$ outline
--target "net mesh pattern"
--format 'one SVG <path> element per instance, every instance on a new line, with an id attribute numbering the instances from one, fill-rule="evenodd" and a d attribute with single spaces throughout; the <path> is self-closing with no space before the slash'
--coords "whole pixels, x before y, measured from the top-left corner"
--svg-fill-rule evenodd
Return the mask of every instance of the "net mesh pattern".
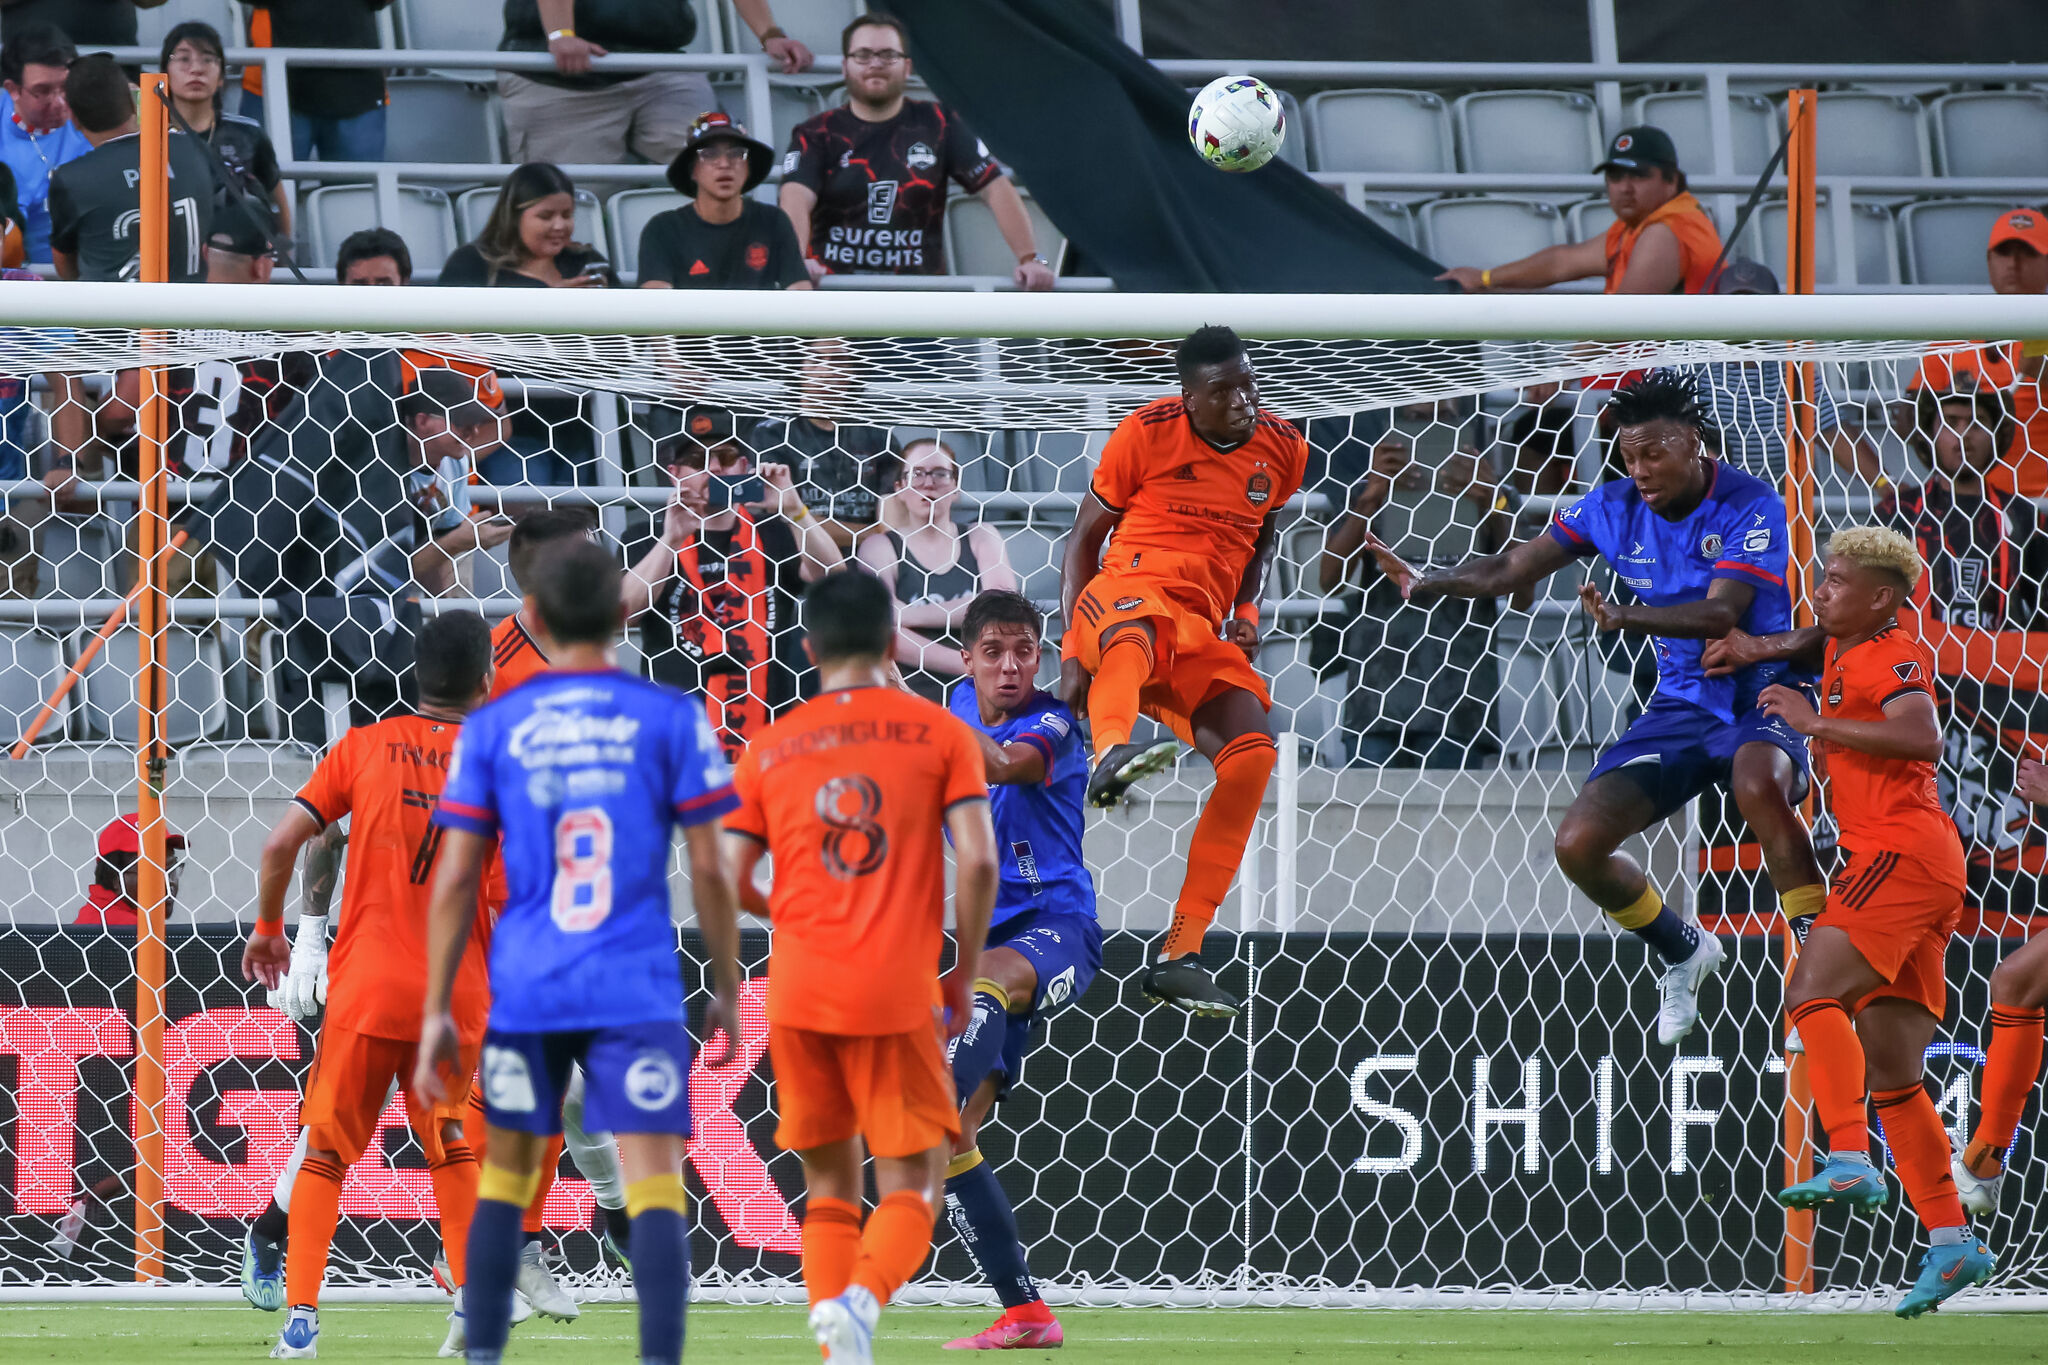
<path id="1" fill-rule="evenodd" d="M 1251 1005 L 1230 1027 L 1145 1007 L 1130 985 L 1173 902 L 1209 769 L 1194 755 L 1087 830 L 1110 946 L 1092 991 L 1046 1018 L 1017 1088 L 983 1136 L 1052 1297 L 1312 1300 L 1380 1294 L 1681 1294 L 1747 1301 L 1781 1288 L 1784 1081 L 1776 902 L 1733 804 L 1712 794 L 1629 845 L 1672 901 L 1727 936 L 1731 952 L 1700 1029 L 1674 1053 L 1650 1040 L 1657 968 L 1633 939 L 1616 936 L 1555 867 L 1551 837 L 1592 760 L 1646 704 L 1655 669 L 1646 641 L 1598 632 L 1575 600 L 1580 582 L 1618 587 L 1598 559 L 1505 600 L 1407 607 L 1354 548 L 1366 527 L 1416 563 L 1449 563 L 1539 534 L 1555 511 L 1621 468 L 1597 416 L 1614 374 L 1662 365 L 1700 378 L 1724 460 L 1771 480 L 1785 474 L 1788 413 L 1815 431 L 1816 530 L 1880 519 L 1912 531 L 1932 565 L 1923 612 L 1945 627 L 1943 792 L 1972 854 L 1972 907 L 1950 955 L 1952 1001 L 1928 1073 L 1958 1131 L 1973 1122 L 1991 968 L 2033 924 L 2042 842 L 2012 777 L 2034 737 L 2048 637 L 2048 546 L 2032 498 L 2048 494 L 2048 426 L 2029 382 L 1959 358 L 1929 377 L 1981 387 L 1944 405 L 1915 381 L 1922 356 L 1967 342 L 1383 342 L 1256 342 L 1261 404 L 1304 427 L 1314 453 L 1305 492 L 1284 509 L 1256 664 L 1272 686 L 1283 768 L 1208 953 Z M 498 621 L 518 605 L 497 515 L 546 504 L 588 506 L 627 564 L 648 564 L 650 606 L 621 641 L 624 665 L 687 688 L 740 677 L 734 739 L 808 685 L 794 636 L 793 596 L 826 559 L 859 558 L 925 612 L 901 662 L 933 694 L 959 676 L 948 610 L 975 587 L 1013 583 L 1057 617 L 1060 550 L 1109 429 L 1175 384 L 1170 345 L 1153 340 L 879 339 L 59 330 L 0 329 L 0 739 L 19 742 L 70 670 L 91 656 L 0 785 L 0 1203 L 0 1286 L 131 1280 L 133 931 L 73 925 L 88 900 L 120 901 L 95 841 L 135 799 L 133 618 L 96 638 L 134 578 L 136 365 L 168 366 L 173 517 L 166 813 L 185 839 L 171 924 L 168 1275 L 181 1283 L 233 1284 L 245 1222 L 262 1209 L 295 1137 L 299 1087 L 318 1040 L 239 979 L 263 838 L 335 733 L 405 701 L 401 639 L 419 614 L 460 604 Z M 789 1292 L 801 1178 L 777 1148 L 758 978 L 750 988 L 744 1070 L 702 1084 L 691 1180 L 700 1283 L 731 1296 Z M 436 1245 L 425 1165 L 394 1104 L 383 1140 L 350 1175 L 329 1283 L 423 1284 Z M 719 406 L 765 487 L 743 490 L 760 548 L 746 551 L 675 501 L 665 459 L 691 444 L 696 404 Z M 1909 1277 L 1917 1233 L 1907 1212 L 1820 1222 L 1811 1253 L 1822 1289 L 1872 1303 Z M 2030 1102 L 2002 1211 L 1986 1225 L 2006 1292 L 2048 1292 L 2048 1226 Z M 598 1252 L 590 1188 L 567 1163 L 548 1208 L 552 1255 L 589 1295 L 625 1292 Z M 426 372 L 452 366 L 502 418 L 452 456 L 404 415 Z M 943 1229 L 917 1295 L 984 1298 L 972 1261 Z M 767 555 L 758 589 L 680 579 L 674 549 L 689 545 L 699 564 Z M 1787 362 L 1811 362 L 1815 399 L 1796 411 Z M 736 657 L 758 604 L 766 656 Z M 1834 838 L 1823 802 L 1814 829 L 1826 866 Z M 820 552 L 798 505 L 838 540 Z M 906 478 L 937 460 L 956 481 Z"/>

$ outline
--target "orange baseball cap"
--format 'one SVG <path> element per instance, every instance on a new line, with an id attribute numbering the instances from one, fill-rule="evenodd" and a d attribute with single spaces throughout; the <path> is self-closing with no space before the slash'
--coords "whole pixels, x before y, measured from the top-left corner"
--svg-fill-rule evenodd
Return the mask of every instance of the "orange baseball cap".
<path id="1" fill-rule="evenodd" d="M 2038 210 L 2025 208 L 2016 208 L 2001 215 L 1993 225 L 1987 249 L 1995 249 L 2005 242 L 2016 241 L 2022 242 L 2041 254 L 2048 255 L 2048 215 Z"/>

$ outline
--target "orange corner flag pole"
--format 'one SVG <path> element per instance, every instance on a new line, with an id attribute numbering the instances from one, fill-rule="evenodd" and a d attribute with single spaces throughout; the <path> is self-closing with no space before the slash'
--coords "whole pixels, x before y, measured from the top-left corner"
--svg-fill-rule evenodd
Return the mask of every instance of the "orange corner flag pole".
<path id="1" fill-rule="evenodd" d="M 1785 493 L 1791 541 L 1789 570 L 1797 625 L 1813 623 L 1810 593 L 1815 547 L 1813 451 L 1816 431 L 1815 374 L 1812 362 L 1787 363 L 1787 468 Z M 1790 90 L 1787 105 L 1787 293 L 1811 295 L 1814 291 L 1814 247 L 1818 221 L 1816 183 L 1816 91 Z M 1785 1055 L 1786 1094 L 1783 1121 L 1785 1179 L 1788 1186 L 1812 1175 L 1811 1096 L 1805 1055 Z M 1812 1211 L 1786 1211 L 1783 1282 L 1788 1293 L 1811 1293 L 1815 1289 L 1812 1262 L 1814 1219 Z M 1788 926 L 1783 932 L 1784 973 L 1788 987 L 1798 947 Z M 1803 811 L 1811 826 L 1814 800 L 1810 792 Z"/>
<path id="2" fill-rule="evenodd" d="M 164 1108 L 166 1081 L 164 1062 L 167 884 L 167 828 L 161 807 L 166 755 L 160 735 L 166 693 L 163 638 L 167 607 L 164 586 L 168 486 L 163 461 L 165 397 L 161 366 L 146 366 L 142 372 L 142 405 L 139 424 L 142 495 L 139 518 L 138 818 L 141 848 L 138 864 L 138 923 L 135 966 L 136 1067 L 135 1072 L 135 1278 L 144 1282 L 164 1279 Z M 139 207 L 140 280 L 159 283 L 168 281 L 169 176 L 167 162 L 169 127 L 163 74 L 144 75 L 139 110 Z"/>

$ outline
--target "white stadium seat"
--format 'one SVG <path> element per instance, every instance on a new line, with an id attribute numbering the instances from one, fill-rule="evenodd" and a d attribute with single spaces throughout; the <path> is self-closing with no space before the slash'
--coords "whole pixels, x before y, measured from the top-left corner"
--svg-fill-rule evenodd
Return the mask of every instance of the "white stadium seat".
<path id="1" fill-rule="evenodd" d="M 1003 537 L 1006 553 L 1019 582 L 1019 591 L 1036 602 L 1056 601 L 1059 597 L 1060 559 L 1062 536 L 1041 526 L 1006 523 L 994 527 Z"/>
<path id="2" fill-rule="evenodd" d="M 1940 97 L 1932 105 L 1932 122 L 1941 175 L 1974 177 L 2011 176 L 2048 177 L 2048 90 L 1965 91 Z"/>
<path id="3" fill-rule="evenodd" d="M 1864 285 L 1898 284 L 1902 278 L 1894 220 L 1885 205 L 1851 199 L 1851 213 L 1854 224 L 1856 283 Z M 1786 206 L 1784 200 L 1768 200 L 1758 206 L 1752 231 L 1746 234 L 1752 253 L 1784 281 L 1787 275 L 1786 248 Z M 1838 283 L 1832 219 L 1823 193 L 1814 246 L 1816 284 Z"/>
<path id="4" fill-rule="evenodd" d="M 1420 207 L 1421 249 L 1443 265 L 1484 265 L 1514 260 L 1563 241 L 1563 217 L 1555 206 L 1541 201 L 1487 196 L 1433 201 Z"/>
<path id="5" fill-rule="evenodd" d="M 1680 166 L 1689 172 L 1706 173 L 1715 170 L 1706 94 L 1701 90 L 1659 92 L 1646 95 L 1633 102 L 1630 124 L 1655 126 L 1668 133 L 1678 153 Z M 1734 174 L 1758 175 L 1776 148 L 1782 132 L 1776 109 L 1768 100 L 1753 94 L 1731 94 L 1728 101 Z"/>
<path id="6" fill-rule="evenodd" d="M 1362 211 L 1367 218 L 1409 246 L 1416 246 L 1416 229 L 1413 215 L 1408 205 L 1398 201 L 1382 199 L 1373 199 L 1363 202 Z"/>
<path id="7" fill-rule="evenodd" d="M 0 745 L 10 746 L 17 742 L 67 669 L 61 639 L 39 628 L 15 624 L 0 624 Z M 71 702 L 69 695 L 54 718 L 46 724 L 38 739 L 51 740 L 63 737 L 67 729 Z"/>
<path id="8" fill-rule="evenodd" d="M 1920 104 L 1912 98 L 1868 91 L 1824 91 L 1817 96 L 1816 161 L 1821 174 L 1841 176 L 1932 176 L 1931 144 Z"/>
<path id="9" fill-rule="evenodd" d="M 476 0 L 400 0 L 400 26 L 405 46 L 415 49 L 475 51 L 497 50 L 504 33 L 501 7 Z"/>
<path id="10" fill-rule="evenodd" d="M 1616 219 L 1608 200 L 1603 197 L 1573 204 L 1567 211 L 1567 239 L 1572 242 L 1581 242 L 1602 236 Z"/>
<path id="11" fill-rule="evenodd" d="M 1389 89 L 1331 90 L 1311 96 L 1306 105 L 1312 163 L 1316 170 L 1337 172 L 1446 173 L 1456 170 L 1451 114 L 1443 98 L 1431 91 Z"/>
<path id="12" fill-rule="evenodd" d="M 1594 100 L 1582 92 L 1550 90 L 1501 90 L 1473 92 L 1458 99 L 1452 108 L 1463 171 L 1496 174 L 1589 174 L 1606 148 Z"/>
<path id="13" fill-rule="evenodd" d="M 624 278 L 637 283 L 638 247 L 641 235 L 648 221 L 660 212 L 684 206 L 690 202 L 686 197 L 668 188 L 643 188 L 622 191 L 612 196 L 607 205 L 610 228 L 610 258 L 616 271 Z"/>
<path id="14" fill-rule="evenodd" d="M 949 200 L 945 214 L 945 251 L 948 273 L 957 275 L 1010 277 L 1017 259 L 1003 238 L 987 205 L 979 198 L 961 195 Z M 1040 253 L 1050 262 L 1055 273 L 1062 267 L 1068 240 L 1028 193 L 1022 196 Z"/>
<path id="15" fill-rule="evenodd" d="M 222 652 L 218 636 L 172 625 L 165 633 L 169 697 L 164 719 L 164 737 L 174 745 L 219 735 L 227 719 Z M 87 668 L 83 680 L 83 729 L 88 738 L 134 744 L 137 733 L 135 681 L 139 666 L 139 633 L 130 626 L 117 630 Z M 92 637 L 90 629 L 82 629 L 74 638 L 74 652 Z"/>
<path id="16" fill-rule="evenodd" d="M 168 0 L 155 8 L 137 8 L 137 44 L 147 48 L 160 48 L 163 38 L 171 29 L 184 22 L 199 21 L 209 24 L 220 34 L 226 47 L 242 46 L 243 26 L 239 7 L 230 0 Z"/>
<path id="17" fill-rule="evenodd" d="M 819 56 L 819 67 L 828 71 L 838 66 L 840 35 L 846 24 L 871 7 L 856 0 L 776 0 L 773 11 L 776 24 L 792 37 L 802 42 Z M 726 32 L 731 36 L 728 50 L 750 52 L 758 50 L 758 42 L 733 10 L 730 0 L 719 0 Z M 698 7 L 701 14 L 705 6 L 701 1 Z"/>
<path id="18" fill-rule="evenodd" d="M 1985 256 L 1992 221 L 2014 206 L 2006 200 L 1986 199 L 1939 200 L 1906 205 L 1899 213 L 1908 283 L 1924 285 L 1987 285 Z"/>
<path id="19" fill-rule="evenodd" d="M 794 128 L 827 107 L 817 86 L 773 83 L 769 86 L 771 127 L 765 132 L 753 127 L 744 85 L 737 80 L 722 80 L 713 81 L 713 88 L 721 109 L 738 122 L 748 126 L 750 133 L 769 144 L 779 157 L 788 149 Z"/>
<path id="20" fill-rule="evenodd" d="M 379 225 L 375 185 L 368 184 L 326 185 L 307 194 L 305 201 L 305 230 L 315 264 L 331 265 L 340 242 L 352 232 Z M 400 185 L 399 222 L 389 225 L 406 240 L 416 273 L 436 272 L 459 241 L 448 194 L 432 187 Z"/>
<path id="21" fill-rule="evenodd" d="M 387 77 L 388 108 L 385 160 L 396 162 L 503 163 L 505 154 L 490 86 L 439 76 Z"/>
<path id="22" fill-rule="evenodd" d="M 495 205 L 499 192 L 499 188 L 486 186 L 463 191 L 455 200 L 455 214 L 457 229 L 463 242 L 473 241 L 480 237 Z M 579 188 L 576 192 L 575 240 L 605 252 L 610 260 L 604 211 L 594 192 Z"/>

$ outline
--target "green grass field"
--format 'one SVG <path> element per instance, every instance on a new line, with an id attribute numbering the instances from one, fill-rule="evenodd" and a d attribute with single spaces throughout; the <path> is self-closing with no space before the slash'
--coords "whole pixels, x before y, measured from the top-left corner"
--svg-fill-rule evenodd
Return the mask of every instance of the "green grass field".
<path id="1" fill-rule="evenodd" d="M 1021 1353 L 1016 1358 L 1108 1365 L 1204 1362 L 1261 1365 L 1314 1361 L 1511 1362 L 1522 1365 L 1599 1360 L 1738 1361 L 1743 1365 L 1945 1360 L 1996 1362 L 2048 1361 L 2048 1319 L 2023 1314 L 1954 1314 L 1907 1323 L 1879 1314 L 1717 1314 L 1509 1311 L 1068 1309 L 1060 1314 L 1068 1335 L 1064 1351 Z M 126 1362 L 257 1361 L 265 1358 L 281 1318 L 237 1307 L 47 1305 L 0 1307 L 0 1361 Z M 687 1360 L 728 1365 L 770 1361 L 817 1365 L 800 1309 L 706 1306 L 692 1311 Z M 341 1305 L 322 1314 L 321 1359 L 340 1361 L 432 1360 L 443 1336 L 443 1312 L 432 1306 Z M 632 1309 L 609 1304 L 590 1306 L 576 1324 L 529 1324 L 515 1333 L 507 1361 L 559 1363 L 631 1360 L 635 1341 Z M 876 1358 L 887 1363 L 960 1359 L 940 1351 L 943 1342 L 987 1324 L 989 1313 L 903 1308 L 886 1319 Z"/>

